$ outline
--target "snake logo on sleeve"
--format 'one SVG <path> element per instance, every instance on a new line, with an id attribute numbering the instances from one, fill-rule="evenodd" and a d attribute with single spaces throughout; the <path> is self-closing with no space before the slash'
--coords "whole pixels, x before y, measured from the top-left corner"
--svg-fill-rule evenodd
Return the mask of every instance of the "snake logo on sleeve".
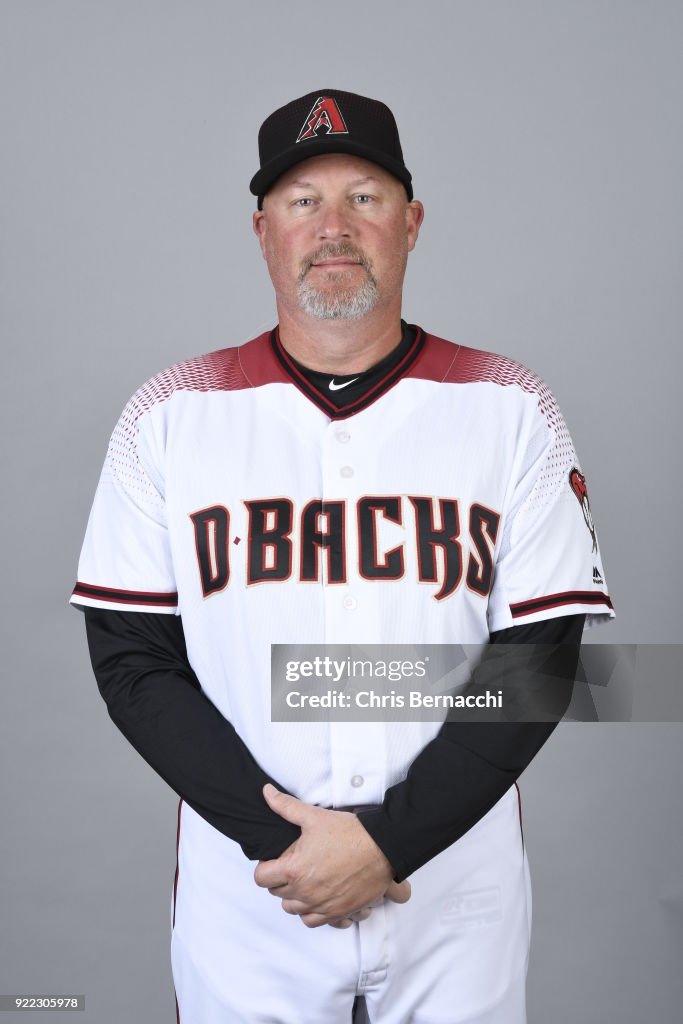
<path id="1" fill-rule="evenodd" d="M 590 506 L 586 481 L 585 476 L 574 466 L 570 472 L 569 477 L 570 485 L 581 506 L 585 521 L 591 535 L 593 553 L 597 552 L 597 540 L 595 528 Z"/>

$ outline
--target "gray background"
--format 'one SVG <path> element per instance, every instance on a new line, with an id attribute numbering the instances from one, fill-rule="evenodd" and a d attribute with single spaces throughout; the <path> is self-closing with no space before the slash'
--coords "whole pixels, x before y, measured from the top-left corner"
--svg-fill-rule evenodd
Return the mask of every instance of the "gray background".
<path id="1" fill-rule="evenodd" d="M 657 2 L 258 3 L 132 0 L 2 0 L 0 94 L 3 393 L 3 654 L 0 991 L 86 992 L 88 1011 L 59 1019 L 168 1024 L 175 1018 L 168 952 L 170 891 L 175 865 L 176 798 L 111 725 L 89 669 L 81 616 L 67 606 L 88 511 L 110 432 L 126 399 L 147 377 L 176 360 L 253 337 L 275 321 L 271 287 L 250 226 L 258 125 L 276 106 L 310 90 L 334 86 L 380 97 L 394 109 L 426 221 L 409 269 L 404 315 L 447 338 L 513 355 L 550 383 L 569 423 L 587 477 L 618 620 L 590 639 L 612 642 L 678 642 L 679 615 L 681 248 L 681 4 Z M 683 994 L 683 912 L 680 725 L 564 725 L 526 773 L 522 786 L 535 897 L 535 926 L 529 982 L 530 1024 L 678 1022 Z"/>

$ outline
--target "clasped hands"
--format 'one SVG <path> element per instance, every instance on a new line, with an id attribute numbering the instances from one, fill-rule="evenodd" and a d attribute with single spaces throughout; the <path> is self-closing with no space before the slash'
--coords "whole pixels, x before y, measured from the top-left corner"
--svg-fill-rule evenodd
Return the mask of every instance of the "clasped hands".
<path id="1" fill-rule="evenodd" d="M 262 793 L 271 809 L 286 820 L 301 827 L 301 836 L 276 859 L 259 862 L 254 872 L 254 882 L 282 900 L 282 908 L 287 913 L 299 916 L 306 927 L 318 927 L 324 924 L 345 928 L 368 917 L 373 907 L 379 905 L 385 898 L 397 903 L 406 903 L 411 894 L 410 884 L 407 880 L 400 883 L 394 882 L 392 868 L 388 860 L 353 813 L 322 808 L 304 802 L 291 795 L 279 792 L 272 784 L 266 784 Z"/>

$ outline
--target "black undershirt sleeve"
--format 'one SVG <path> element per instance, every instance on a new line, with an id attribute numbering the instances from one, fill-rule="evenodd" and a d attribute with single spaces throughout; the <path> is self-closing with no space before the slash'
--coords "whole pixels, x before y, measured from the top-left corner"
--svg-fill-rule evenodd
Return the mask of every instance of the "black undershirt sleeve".
<path id="1" fill-rule="evenodd" d="M 276 859 L 300 834 L 300 829 L 271 812 L 262 795 L 263 784 L 273 782 L 283 793 L 288 791 L 261 768 L 235 730 L 204 693 L 188 659 L 180 616 L 84 608 L 90 656 L 99 689 L 113 721 L 136 750 L 185 802 L 219 831 L 238 843 L 249 860 Z M 411 765 L 406 779 L 387 791 L 381 810 L 358 813 L 359 819 L 392 864 L 396 880 L 401 880 L 464 834 L 490 809 L 519 776 L 555 728 L 556 720 L 548 722 L 447 722 Z M 514 680 L 522 692 L 533 683 L 535 669 L 530 644 L 562 644 L 561 666 L 555 674 L 566 678 L 565 708 L 569 703 L 585 616 L 570 616 L 494 633 L 479 666 L 473 672 L 470 687 L 495 689 Z M 520 656 L 511 661 L 508 646 L 504 658 L 490 656 L 496 645 L 520 644 Z"/>
<path id="2" fill-rule="evenodd" d="M 570 704 L 577 667 L 585 615 L 571 615 L 494 632 L 478 666 L 473 670 L 467 692 L 502 689 L 513 696 L 520 720 L 476 721 L 446 720 L 436 736 L 413 761 L 404 780 L 388 789 L 380 809 L 358 812 L 359 819 L 393 866 L 395 881 L 401 881 L 461 837 L 493 807 L 523 772 L 552 733 Z M 534 717 L 543 718 L 542 707 L 547 704 L 547 720 L 522 720 L 525 703 Z"/>
<path id="3" fill-rule="evenodd" d="M 288 791 L 261 769 L 236 731 L 203 692 L 187 656 L 181 617 L 155 613 L 124 612 L 84 607 L 86 628 L 91 661 L 100 693 L 105 701 L 110 717 L 133 747 L 188 805 L 221 832 L 238 843 L 249 860 L 275 859 L 300 836 L 300 829 L 275 814 L 266 803 L 261 791 L 266 782 L 273 782 L 283 793 Z"/>

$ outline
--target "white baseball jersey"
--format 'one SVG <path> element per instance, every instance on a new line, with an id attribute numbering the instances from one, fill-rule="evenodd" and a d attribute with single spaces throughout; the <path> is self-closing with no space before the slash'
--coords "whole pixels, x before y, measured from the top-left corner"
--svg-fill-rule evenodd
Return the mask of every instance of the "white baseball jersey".
<path id="1" fill-rule="evenodd" d="M 582 469 L 557 404 L 542 380 L 511 359 L 451 343 L 417 329 L 414 345 L 399 369 L 351 408 L 337 409 L 305 385 L 282 348 L 275 329 L 244 344 L 180 363 L 151 379 L 131 398 L 114 430 L 88 523 L 72 602 L 97 607 L 182 615 L 189 659 L 206 695 L 235 728 L 261 766 L 303 801 L 326 806 L 381 802 L 387 788 L 404 778 L 412 761 L 440 729 L 441 722 L 273 723 L 270 719 L 270 645 L 274 643 L 487 643 L 490 631 L 580 612 L 590 624 L 613 616 Z M 468 834 L 414 874 L 412 900 L 404 907 L 386 904 L 348 932 L 327 928 L 309 931 L 252 882 L 253 868 L 237 845 L 183 804 L 179 843 L 179 881 L 174 900 L 173 958 L 176 989 L 193 1009 L 186 1024 L 224 1024 L 228 1021 L 334 1021 L 340 978 L 363 977 L 373 1022 L 396 1024 L 414 1017 L 393 978 L 420 962 L 425 1022 L 452 1021 L 456 991 L 461 1021 L 513 1024 L 523 1019 L 523 983 L 530 915 L 527 869 L 520 837 L 514 788 Z M 305 983 L 310 1017 L 278 992 L 260 1017 L 239 993 L 236 979 L 254 986 L 290 943 L 300 952 L 301 964 L 287 963 L 293 996 Z M 522 985 L 518 1013 L 509 994 L 506 1011 L 482 1005 L 476 956 L 494 962 L 497 991 Z"/>

